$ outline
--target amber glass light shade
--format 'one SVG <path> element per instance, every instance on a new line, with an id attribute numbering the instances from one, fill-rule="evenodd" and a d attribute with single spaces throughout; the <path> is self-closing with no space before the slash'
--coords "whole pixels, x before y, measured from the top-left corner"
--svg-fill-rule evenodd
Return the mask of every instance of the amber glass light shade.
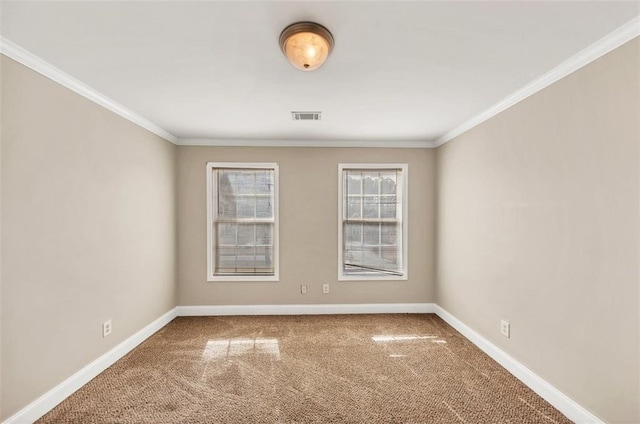
<path id="1" fill-rule="evenodd" d="M 300 22 L 289 26 L 280 34 L 280 45 L 282 50 L 285 55 L 294 66 L 304 71 L 310 71 L 319 68 L 325 61 L 333 48 L 334 42 L 332 35 L 328 30 L 319 24 L 308 22 Z"/>

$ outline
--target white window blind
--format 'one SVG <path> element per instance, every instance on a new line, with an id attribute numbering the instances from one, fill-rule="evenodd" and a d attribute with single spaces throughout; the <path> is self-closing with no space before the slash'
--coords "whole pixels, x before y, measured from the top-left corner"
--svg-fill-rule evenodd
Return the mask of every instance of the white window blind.
<path id="1" fill-rule="evenodd" d="M 392 167 L 380 166 L 380 168 L 342 168 L 341 249 L 341 276 L 348 280 L 349 276 L 402 278 L 406 276 L 405 245 L 405 195 L 404 184 L 406 176 L 406 167 Z"/>
<path id="2" fill-rule="evenodd" d="M 276 208 L 276 168 L 251 164 L 219 164 L 210 167 L 212 187 L 212 206 L 210 233 L 210 276 L 214 280 L 229 277 L 273 277 L 277 274 L 276 246 L 277 231 Z"/>

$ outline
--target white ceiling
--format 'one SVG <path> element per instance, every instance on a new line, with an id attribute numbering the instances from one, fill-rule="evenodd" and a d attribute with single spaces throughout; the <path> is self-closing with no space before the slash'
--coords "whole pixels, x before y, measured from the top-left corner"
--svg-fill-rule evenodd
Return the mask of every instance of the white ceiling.
<path id="1" fill-rule="evenodd" d="M 188 2 L 184 1 L 108 2 L 2 2 L 2 36 L 180 138 L 307 140 L 433 140 L 486 109 L 640 14 L 639 2 L 334 2 L 312 1 L 284 2 Z M 314 72 L 302 72 L 291 66 L 279 50 L 278 39 L 281 30 L 291 23 L 307 19 L 326 26 L 334 35 L 336 47 L 324 66 Z M 291 110 L 323 111 L 321 122 L 296 122 L 291 120 Z"/>

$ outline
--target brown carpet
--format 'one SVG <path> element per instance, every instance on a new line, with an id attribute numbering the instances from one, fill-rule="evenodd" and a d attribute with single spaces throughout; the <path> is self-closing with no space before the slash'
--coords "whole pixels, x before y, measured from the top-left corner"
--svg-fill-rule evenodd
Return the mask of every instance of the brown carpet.
<path id="1" fill-rule="evenodd" d="M 177 318 L 43 417 L 38 423 L 516 423 L 567 423 L 571 422 L 434 314 L 394 314 L 390 315 L 359 315 Z"/>

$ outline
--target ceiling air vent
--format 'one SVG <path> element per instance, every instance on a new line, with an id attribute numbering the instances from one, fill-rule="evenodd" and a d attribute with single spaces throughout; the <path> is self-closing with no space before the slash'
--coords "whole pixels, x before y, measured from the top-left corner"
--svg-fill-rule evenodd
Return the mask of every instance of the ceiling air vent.
<path id="1" fill-rule="evenodd" d="M 309 121 L 317 121 L 321 120 L 321 112 L 319 111 L 308 111 L 300 112 L 292 111 L 292 119 L 294 120 Z"/>

